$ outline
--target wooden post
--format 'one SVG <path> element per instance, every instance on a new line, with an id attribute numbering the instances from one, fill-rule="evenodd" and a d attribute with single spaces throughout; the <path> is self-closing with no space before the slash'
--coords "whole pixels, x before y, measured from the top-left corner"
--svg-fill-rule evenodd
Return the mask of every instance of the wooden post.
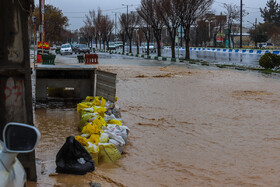
<path id="1" fill-rule="evenodd" d="M 31 80 L 31 75 L 29 54 L 28 27 L 28 18 L 30 10 L 30 6 L 35 4 L 33 0 L 18 0 L 14 1 L 8 0 L 0 0 L 0 21 L 1 25 L 0 34 L 0 98 L 0 139 L 3 140 L 2 134 L 5 125 L 9 122 L 19 122 L 33 125 L 32 99 Z M 18 156 L 26 171 L 28 179 L 35 181 L 37 179 L 36 175 L 35 152 L 28 154 L 22 154 Z"/>

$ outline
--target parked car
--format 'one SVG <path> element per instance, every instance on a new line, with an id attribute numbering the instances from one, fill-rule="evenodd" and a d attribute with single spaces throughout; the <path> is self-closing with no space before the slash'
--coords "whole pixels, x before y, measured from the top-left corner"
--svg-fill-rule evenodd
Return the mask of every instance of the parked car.
<path id="1" fill-rule="evenodd" d="M 120 41 L 116 41 L 118 42 L 115 42 L 115 47 L 118 48 L 122 47 L 123 45 L 124 44 Z"/>
<path id="2" fill-rule="evenodd" d="M 274 45 L 271 43 L 258 43 L 258 48 L 267 49 L 273 49 Z"/>
<path id="3" fill-rule="evenodd" d="M 90 50 L 88 46 L 84 44 L 81 44 L 77 45 L 74 49 L 73 47 L 73 51 L 76 53 L 80 53 L 78 54 L 83 53 L 90 53 Z"/>
<path id="4" fill-rule="evenodd" d="M 116 46 L 115 42 L 109 42 L 109 50 L 116 50 Z"/>
<path id="5" fill-rule="evenodd" d="M 150 53 L 155 53 L 156 51 L 156 50 L 153 43 L 149 43 L 149 49 Z M 147 44 L 148 43 L 145 43 L 143 48 L 142 49 L 143 53 L 147 53 L 147 47 L 148 49 Z"/>
<path id="6" fill-rule="evenodd" d="M 72 54 L 73 53 L 72 48 L 70 44 L 64 44 L 61 46 L 60 53 L 61 55 L 70 54 Z"/>
<path id="7" fill-rule="evenodd" d="M 0 141 L 0 186 L 7 187 L 5 186 L 17 187 L 21 187 L 26 186 L 26 174 L 24 168 L 16 157 L 18 153 L 25 153 L 32 152 L 35 148 L 40 138 L 40 133 L 37 128 L 25 124 L 19 123 L 8 123 L 5 127 L 3 133 L 3 141 L 5 142 Z"/>
<path id="8" fill-rule="evenodd" d="M 55 52 L 56 54 L 60 54 L 60 52 L 61 46 L 56 46 Z"/>

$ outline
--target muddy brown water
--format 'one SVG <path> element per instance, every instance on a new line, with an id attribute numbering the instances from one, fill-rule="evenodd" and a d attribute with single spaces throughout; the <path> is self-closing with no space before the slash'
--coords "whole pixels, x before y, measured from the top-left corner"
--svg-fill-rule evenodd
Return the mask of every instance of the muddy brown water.
<path id="1" fill-rule="evenodd" d="M 38 183 L 29 182 L 29 186 L 89 186 L 89 182 L 97 182 L 104 186 L 278 186 L 280 175 L 280 119 L 279 115 L 280 103 L 280 80 L 268 78 L 259 75 L 242 72 L 226 70 L 196 70 L 173 66 L 163 67 L 143 67 L 124 65 L 106 65 L 98 68 L 118 73 L 117 94 L 119 98 L 118 103 L 122 111 L 122 118 L 131 131 L 129 135 L 129 142 L 121 159 L 113 164 L 101 164 L 96 167 L 96 171 L 82 176 L 59 174 L 55 176 L 48 176 L 55 172 L 55 156 L 67 136 L 78 134 L 77 125 L 78 127 L 79 116 L 74 108 L 58 108 L 36 109 L 35 114 L 35 124 L 40 130 L 42 137 L 36 150 Z"/>

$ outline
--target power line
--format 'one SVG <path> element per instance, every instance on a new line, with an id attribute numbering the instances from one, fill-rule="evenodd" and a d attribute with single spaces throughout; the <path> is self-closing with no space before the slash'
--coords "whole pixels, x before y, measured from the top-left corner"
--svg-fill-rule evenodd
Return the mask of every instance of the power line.
<path id="1" fill-rule="evenodd" d="M 243 8 L 255 9 L 259 9 L 261 8 L 251 7 L 246 6 L 246 7 Z M 228 3 L 225 3 L 219 2 L 215 0 L 214 3 L 222 4 L 223 5 Z M 223 6 L 219 5 L 219 6 L 225 8 Z M 229 2 L 229 4 L 230 4 L 230 3 Z"/>

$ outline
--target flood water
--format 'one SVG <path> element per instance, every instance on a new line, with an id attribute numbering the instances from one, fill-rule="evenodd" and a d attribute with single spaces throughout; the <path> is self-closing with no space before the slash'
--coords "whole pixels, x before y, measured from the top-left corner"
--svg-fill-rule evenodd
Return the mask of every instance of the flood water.
<path id="1" fill-rule="evenodd" d="M 280 97 L 280 84 L 279 80 L 245 72 L 232 71 L 223 69 L 214 70 L 196 69 L 190 69 L 173 65 L 165 66 L 143 66 L 129 65 L 128 60 L 132 63 L 133 59 L 122 59 L 124 65 L 115 64 L 109 59 L 100 59 L 100 69 L 118 73 L 117 94 L 119 98 L 118 104 L 121 108 L 123 122 L 130 128 L 129 141 L 120 160 L 113 164 L 101 164 L 97 166 L 96 171 L 83 176 L 66 175 L 48 176 L 55 171 L 55 158 L 56 154 L 65 141 L 66 136 L 79 134 L 77 128 L 79 120 L 79 116 L 75 109 L 63 107 L 56 108 L 50 107 L 35 110 L 35 126 L 39 128 L 42 137 L 36 150 L 38 183 L 28 183 L 32 186 L 89 186 L 89 182 L 97 182 L 104 186 L 278 186 L 280 175 L 280 119 L 279 115 Z"/>
<path id="2" fill-rule="evenodd" d="M 250 53 L 244 53 L 234 52 L 212 51 L 203 50 L 199 51 L 190 50 L 190 59 L 193 59 L 205 61 L 212 63 L 219 64 L 235 65 L 242 66 L 247 66 L 254 67 L 259 66 L 259 62 L 258 62 L 262 54 Z M 178 48 L 175 50 L 175 54 L 176 58 L 184 58 L 185 56 L 185 50 L 183 49 Z M 166 49 L 162 49 L 162 56 L 171 58 L 171 49 L 165 48 Z M 137 53 L 137 48 L 134 46 L 131 51 L 135 54 Z M 157 56 L 157 53 L 151 53 L 150 56 Z M 143 52 L 142 48 L 140 48 L 140 54 L 144 53 Z M 128 49 L 130 48 L 126 47 L 126 51 L 130 50 Z M 119 53 L 122 49 L 118 49 Z"/>
<path id="3" fill-rule="evenodd" d="M 210 62 L 217 64 L 228 64 L 233 65 L 231 64 L 242 66 L 250 66 L 252 67 L 259 66 L 259 60 L 262 55 L 263 54 L 253 54 L 239 53 L 231 52 L 233 53 L 228 52 L 224 52 L 202 51 L 191 51 L 190 54 L 190 58 L 193 59 L 202 60 Z"/>

